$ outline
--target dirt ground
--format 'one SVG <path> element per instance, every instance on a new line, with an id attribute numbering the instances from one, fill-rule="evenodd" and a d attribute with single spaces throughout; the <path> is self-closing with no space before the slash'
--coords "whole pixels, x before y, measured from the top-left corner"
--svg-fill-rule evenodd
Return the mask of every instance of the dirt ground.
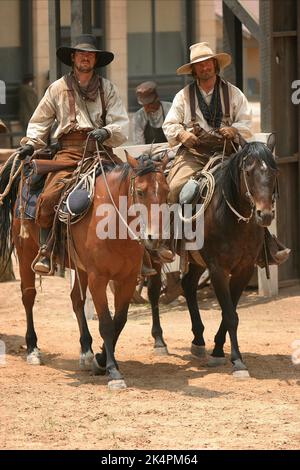
<path id="1" fill-rule="evenodd" d="M 44 361 L 43 367 L 26 365 L 24 344 L 25 322 L 18 282 L 0 283 L 0 338 L 6 345 L 5 365 L 0 363 L 0 448 L 5 449 L 288 449 L 298 449 L 300 440 L 300 365 L 294 365 L 291 358 L 293 341 L 300 340 L 300 286 L 282 290 L 275 300 L 260 299 L 255 292 L 249 292 L 241 299 L 239 334 L 240 346 L 251 375 L 250 379 L 238 379 L 231 377 L 231 364 L 212 369 L 190 355 L 191 330 L 189 316 L 183 299 L 162 308 L 162 323 L 170 354 L 166 356 L 155 356 L 152 351 L 149 305 L 132 307 L 127 324 L 117 346 L 117 357 L 128 386 L 126 390 L 114 392 L 107 390 L 107 377 L 96 377 L 78 368 L 79 348 L 77 323 L 73 316 L 69 299 L 69 280 L 57 277 L 43 280 L 42 292 L 38 290 L 35 315 L 36 329 Z M 207 288 L 199 294 L 206 331 L 207 349 L 211 351 L 214 335 L 221 320 L 217 303 Z M 99 351 L 98 321 L 90 320 L 88 324 L 94 339 L 94 351 Z"/>

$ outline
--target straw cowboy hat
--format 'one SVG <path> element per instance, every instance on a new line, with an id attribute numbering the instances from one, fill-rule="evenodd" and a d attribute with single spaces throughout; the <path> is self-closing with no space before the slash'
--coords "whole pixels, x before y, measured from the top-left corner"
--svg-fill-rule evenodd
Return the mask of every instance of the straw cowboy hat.
<path id="1" fill-rule="evenodd" d="M 223 69 L 231 63 L 231 56 L 226 53 L 222 53 L 214 54 L 208 43 L 204 42 L 198 43 L 190 46 L 190 62 L 180 67 L 176 70 L 177 75 L 192 74 L 192 64 L 200 62 L 207 60 L 211 58 L 215 58 L 219 63 L 220 69 Z"/>
<path id="2" fill-rule="evenodd" d="M 68 66 L 72 66 L 72 54 L 76 51 L 96 52 L 96 62 L 95 67 L 102 67 L 108 65 L 114 58 L 114 54 L 111 52 L 97 49 L 95 36 L 86 34 L 80 36 L 76 39 L 71 47 L 67 46 L 62 46 L 58 48 L 56 54 L 59 60 Z"/>

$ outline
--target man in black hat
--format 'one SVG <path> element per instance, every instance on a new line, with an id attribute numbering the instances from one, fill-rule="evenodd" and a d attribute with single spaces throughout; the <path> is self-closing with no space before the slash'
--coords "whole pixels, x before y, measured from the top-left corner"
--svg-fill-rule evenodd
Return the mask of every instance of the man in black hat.
<path id="1" fill-rule="evenodd" d="M 33 154 L 34 150 L 45 148 L 52 125 L 56 119 L 57 125 L 53 138 L 57 138 L 61 149 L 56 155 L 56 161 L 68 164 L 72 162 L 76 163 L 82 160 L 84 145 L 89 134 L 87 151 L 91 156 L 96 149 L 96 140 L 105 146 L 107 152 L 112 156 L 112 148 L 120 145 L 127 140 L 129 123 L 127 113 L 116 88 L 110 81 L 101 77 L 94 69 L 108 65 L 114 59 L 114 54 L 107 51 L 99 50 L 96 45 L 96 38 L 91 35 L 81 35 L 71 47 L 59 47 L 57 51 L 57 57 L 65 64 L 72 67 L 72 71 L 50 85 L 35 111 L 29 123 L 26 137 L 22 138 L 19 156 L 21 160 Z M 72 177 L 73 168 L 49 174 L 43 192 L 40 196 L 37 209 L 36 219 L 41 228 L 40 233 L 40 255 L 34 267 L 35 271 L 40 274 L 48 274 L 50 270 L 47 242 L 55 214 L 55 207 L 58 203 L 66 181 Z"/>
<path id="2" fill-rule="evenodd" d="M 167 142 L 167 139 L 162 129 L 162 125 L 168 112 L 171 107 L 172 103 L 164 101 L 160 101 L 157 91 L 157 86 L 155 82 L 151 81 L 147 81 L 140 84 L 136 89 L 136 94 L 138 103 L 144 106 L 134 114 L 133 121 L 133 140 L 136 145 Z"/>

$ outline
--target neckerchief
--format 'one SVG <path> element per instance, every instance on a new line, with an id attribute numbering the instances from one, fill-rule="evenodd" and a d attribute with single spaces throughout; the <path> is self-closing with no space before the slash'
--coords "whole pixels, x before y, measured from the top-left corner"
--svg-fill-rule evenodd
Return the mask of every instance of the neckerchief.
<path id="1" fill-rule="evenodd" d="M 218 76 L 215 84 L 213 94 L 209 106 L 207 104 L 195 80 L 195 88 L 199 106 L 204 118 L 211 127 L 216 129 L 220 128 L 222 120 L 223 114 L 221 101 L 220 94 L 220 80 Z"/>
<path id="2" fill-rule="evenodd" d="M 76 77 L 73 71 L 71 74 L 71 76 L 73 87 L 79 94 L 84 100 L 91 101 L 96 101 L 99 91 L 99 78 L 98 74 L 94 72 L 94 73 L 87 86 L 86 87 L 80 86 L 80 84 L 76 78 Z"/>

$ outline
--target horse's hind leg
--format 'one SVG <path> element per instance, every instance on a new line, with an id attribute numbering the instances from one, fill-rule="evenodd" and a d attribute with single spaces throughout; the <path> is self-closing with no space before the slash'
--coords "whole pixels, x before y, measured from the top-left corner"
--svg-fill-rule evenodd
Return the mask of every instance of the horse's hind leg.
<path id="1" fill-rule="evenodd" d="M 73 288 L 71 293 L 71 297 L 73 309 L 76 316 L 79 328 L 80 334 L 81 353 L 80 354 L 79 365 L 80 369 L 84 369 L 88 370 L 91 369 L 92 363 L 94 356 L 92 349 L 92 338 L 90 333 L 88 327 L 85 315 L 84 308 L 86 298 L 87 282 L 87 274 L 84 272 L 79 270 L 79 274 L 82 293 L 83 298 L 81 299 L 80 289 L 77 277 L 75 275 L 75 280 Z"/>
<path id="2" fill-rule="evenodd" d="M 159 300 L 161 289 L 161 270 L 159 266 L 159 272 L 154 276 L 150 276 L 148 279 L 148 297 L 151 304 L 152 316 L 152 328 L 151 333 L 154 340 L 154 351 L 156 354 L 163 355 L 168 354 L 167 346 L 163 338 L 163 332 L 161 327 L 159 311 Z M 157 266 L 154 267 L 157 268 Z"/>
<path id="3" fill-rule="evenodd" d="M 192 331 L 194 335 L 194 338 L 191 345 L 191 351 L 193 355 L 199 358 L 205 357 L 206 354 L 205 349 L 205 343 L 203 335 L 204 330 L 204 326 L 201 319 L 200 312 L 198 307 L 197 294 L 197 288 L 200 277 L 206 268 L 190 263 L 188 272 L 185 275 L 182 280 L 182 285 L 186 299 L 191 319 L 192 325 Z"/>
<path id="4" fill-rule="evenodd" d="M 106 290 L 108 282 L 108 279 L 102 276 L 97 276 L 97 274 L 91 273 L 88 278 L 88 283 L 89 287 L 97 313 L 99 321 L 99 331 L 104 343 L 103 353 L 96 354 L 93 363 L 93 369 L 95 374 L 102 374 L 106 371 L 109 375 L 109 379 L 108 387 L 112 389 L 122 388 L 126 388 L 126 385 L 122 375 L 119 371 L 118 365 L 114 354 L 114 350 L 116 342 L 116 337 L 118 333 L 115 330 L 115 323 L 111 316 L 108 305 Z M 127 312 L 121 316 L 122 320 L 119 325 L 120 332 L 124 324 L 124 318 L 127 317 Z M 106 363 L 104 369 L 103 360 L 105 358 Z M 131 293 L 130 291 L 130 298 L 134 291 L 134 287 Z"/>

